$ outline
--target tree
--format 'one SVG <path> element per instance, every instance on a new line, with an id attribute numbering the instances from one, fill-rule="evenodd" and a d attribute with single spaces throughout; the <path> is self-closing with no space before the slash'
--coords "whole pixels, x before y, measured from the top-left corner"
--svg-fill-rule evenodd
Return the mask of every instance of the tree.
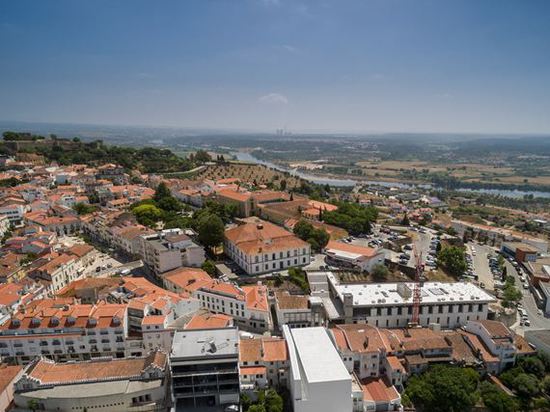
<path id="1" fill-rule="evenodd" d="M 479 375 L 472 368 L 462 368 L 444 365 L 437 365 L 429 367 L 426 372 L 419 376 L 413 376 L 409 379 L 405 393 L 415 406 L 421 408 L 426 411 L 441 412 L 465 412 L 471 410 L 476 403 L 478 394 L 476 390 L 479 379 Z"/>
<path id="2" fill-rule="evenodd" d="M 263 404 L 254 404 L 249 407 L 248 412 L 266 412 L 266 410 Z"/>
<path id="3" fill-rule="evenodd" d="M 287 185 L 287 181 L 284 179 L 282 179 L 279 184 L 280 186 L 280 190 L 284 191 L 285 190 L 286 190 Z"/>
<path id="4" fill-rule="evenodd" d="M 276 391 L 272 389 L 268 389 L 265 393 L 265 404 L 266 412 L 283 412 L 283 399 Z"/>
<path id="5" fill-rule="evenodd" d="M 210 214 L 204 214 L 200 219 L 198 223 L 198 238 L 201 243 L 205 246 L 211 248 L 217 247 L 223 242 L 224 236 L 224 224 L 220 217 L 216 215 Z"/>
<path id="6" fill-rule="evenodd" d="M 168 197 L 164 197 L 157 201 L 157 206 L 163 210 L 166 211 L 172 211 L 177 212 L 181 211 L 182 207 L 182 206 L 181 202 L 174 197 L 172 196 L 166 196 Z"/>
<path id="7" fill-rule="evenodd" d="M 539 378 L 543 378 L 545 375 L 545 366 L 541 359 L 535 356 L 530 356 L 523 358 L 519 359 L 518 364 L 526 373 L 535 375 Z"/>
<path id="8" fill-rule="evenodd" d="M 87 204 L 81 202 L 74 204 L 73 208 L 78 214 L 79 215 L 84 215 L 92 213 L 96 211 L 97 207 Z"/>
<path id="9" fill-rule="evenodd" d="M 194 156 L 194 160 L 198 163 L 203 163 L 210 162 L 212 159 L 209 153 L 204 150 L 201 149 L 197 151 Z"/>
<path id="10" fill-rule="evenodd" d="M 407 214 L 405 213 L 403 218 L 401 222 L 401 225 L 405 226 L 409 226 L 410 225 L 410 221 Z"/>
<path id="11" fill-rule="evenodd" d="M 301 218 L 295 225 L 293 231 L 295 235 L 301 239 L 306 241 L 310 244 L 312 249 L 316 252 L 320 252 L 328 243 L 330 239 L 330 235 L 322 228 L 315 228 L 312 224 L 305 220 Z"/>
<path id="12" fill-rule="evenodd" d="M 520 373 L 513 381 L 513 387 L 516 391 L 519 396 L 525 398 L 529 398 L 539 394 L 539 382 L 536 376 L 524 373 Z"/>
<path id="13" fill-rule="evenodd" d="M 211 276 L 215 276 L 217 272 L 217 270 L 215 264 L 212 260 L 207 260 L 202 264 L 201 268 Z"/>
<path id="14" fill-rule="evenodd" d="M 38 409 L 39 405 L 37 400 L 35 399 L 29 399 L 27 402 L 27 406 L 31 411 L 35 411 Z"/>
<path id="15" fill-rule="evenodd" d="M 157 202 L 164 198 L 172 196 L 170 190 L 166 184 L 165 182 L 161 182 L 157 187 L 153 198 Z"/>
<path id="16" fill-rule="evenodd" d="M 74 143 L 79 143 L 81 141 L 79 137 L 75 137 L 72 139 Z"/>
<path id="17" fill-rule="evenodd" d="M 550 395 L 550 375 L 544 378 L 541 383 L 541 388 L 546 395 Z"/>
<path id="18" fill-rule="evenodd" d="M 522 293 L 519 289 L 515 287 L 515 281 L 513 277 L 507 277 L 505 283 L 503 290 L 503 307 L 513 307 L 516 302 L 520 301 L 522 297 Z M 543 367 L 544 370 L 544 364 Z"/>
<path id="19" fill-rule="evenodd" d="M 467 267 L 467 263 L 465 257 L 465 253 L 463 249 L 459 247 L 455 246 L 448 246 L 441 249 L 437 256 L 438 256 L 438 260 L 446 269 L 452 276 L 457 277 L 461 276 L 466 271 Z"/>
<path id="20" fill-rule="evenodd" d="M 151 227 L 162 218 L 162 211 L 154 205 L 150 204 L 142 204 L 132 209 L 132 212 L 136 217 L 139 223 Z"/>
<path id="21" fill-rule="evenodd" d="M 483 382 L 480 386 L 481 397 L 486 407 L 492 412 L 514 412 L 519 410 L 519 405 L 517 401 L 498 388 L 494 385 L 488 382 Z"/>
<path id="22" fill-rule="evenodd" d="M 372 274 L 373 278 L 377 281 L 379 281 L 386 280 L 389 275 L 389 270 L 385 265 L 381 264 L 377 264 L 373 267 Z"/>

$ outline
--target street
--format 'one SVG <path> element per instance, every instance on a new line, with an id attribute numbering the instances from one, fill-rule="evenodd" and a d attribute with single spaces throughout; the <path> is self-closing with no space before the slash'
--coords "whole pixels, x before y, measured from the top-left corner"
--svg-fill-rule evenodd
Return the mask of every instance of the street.
<path id="1" fill-rule="evenodd" d="M 527 329 L 550 329 L 550 319 L 543 316 L 543 314 L 539 314 L 538 308 L 532 293 L 529 289 L 523 289 L 521 280 L 520 280 L 518 272 L 510 262 L 506 260 L 505 264 L 507 270 L 507 274 L 513 276 L 515 280 L 515 285 L 522 291 L 523 295 L 521 302 L 525 312 L 527 315 L 531 325 L 528 327 L 520 325 L 519 320 L 511 328 L 523 335 L 523 331 Z"/>
<path id="2" fill-rule="evenodd" d="M 490 291 L 494 291 L 494 280 L 493 275 L 490 269 L 488 259 L 488 253 L 495 254 L 494 249 L 488 246 L 471 243 L 467 243 L 467 253 L 471 255 L 472 259 L 474 272 L 478 277 L 478 281 L 483 283 L 486 289 Z M 473 256 L 471 246 L 473 246 L 475 251 L 475 256 Z"/>

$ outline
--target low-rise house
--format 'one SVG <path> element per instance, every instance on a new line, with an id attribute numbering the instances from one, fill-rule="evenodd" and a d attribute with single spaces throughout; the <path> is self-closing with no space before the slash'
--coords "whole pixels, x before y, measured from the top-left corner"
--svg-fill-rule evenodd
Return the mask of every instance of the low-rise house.
<path id="1" fill-rule="evenodd" d="M 304 327 L 323 326 L 325 322 L 322 300 L 318 297 L 301 295 L 292 295 L 287 291 L 277 291 L 274 295 L 274 301 L 275 311 L 277 318 L 278 329 L 282 329 L 282 325 L 287 325 L 291 328 L 298 327 Z"/>
<path id="2" fill-rule="evenodd" d="M 168 381 L 169 373 L 166 354 L 159 352 L 153 352 L 144 357 L 121 359 L 100 359 L 68 363 L 56 363 L 50 360 L 38 358 L 26 368 L 23 375 L 15 384 L 15 403 L 17 407 L 26 409 L 31 401 L 36 402 L 38 410 L 72 411 L 77 410 L 121 411 L 138 410 L 165 410 L 170 404 Z"/>
<path id="3" fill-rule="evenodd" d="M 535 353 L 534 349 L 527 347 L 522 337 L 515 334 L 506 326 L 502 322 L 487 320 L 481 321 L 470 321 L 464 326 L 466 340 L 479 355 L 486 365 L 487 371 L 493 374 L 497 374 L 509 367 L 514 365 L 517 357 Z"/>
<path id="4" fill-rule="evenodd" d="M 368 247 L 358 246 L 336 241 L 330 241 L 325 248 L 325 253 L 330 261 L 340 266 L 345 266 L 353 268 L 358 268 L 362 271 L 372 272 L 375 265 L 384 264 L 385 255 L 383 251 Z"/>
<path id="5" fill-rule="evenodd" d="M 267 386 L 278 388 L 279 387 L 287 387 L 288 383 L 288 373 L 289 365 L 288 352 L 285 340 L 281 338 L 273 337 L 258 337 L 254 338 L 241 338 L 239 348 L 240 377 L 241 383 L 241 389 L 247 391 L 252 391 L 265 388 Z"/>

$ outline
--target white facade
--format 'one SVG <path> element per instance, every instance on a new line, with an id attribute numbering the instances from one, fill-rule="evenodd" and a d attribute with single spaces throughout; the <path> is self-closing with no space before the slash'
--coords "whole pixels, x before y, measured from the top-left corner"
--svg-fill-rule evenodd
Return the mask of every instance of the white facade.
<path id="1" fill-rule="evenodd" d="M 7 205 L 0 208 L 0 215 L 6 215 L 9 220 L 10 224 L 15 225 L 19 225 L 22 221 L 24 217 L 25 210 L 25 206 L 14 204 L 16 205 Z"/>
<path id="2" fill-rule="evenodd" d="M 318 412 L 322 411 L 339 412 L 351 412 L 353 407 L 352 398 L 352 382 L 349 374 L 326 330 L 320 327 L 297 329 L 290 329 L 284 325 L 283 333 L 288 345 L 290 364 L 290 372 L 289 385 L 294 412 Z"/>
<path id="3" fill-rule="evenodd" d="M 9 231 L 11 223 L 8 217 L 8 216 L 0 214 L 0 238 L 2 237 Z"/>
<path id="4" fill-rule="evenodd" d="M 376 327 L 389 328 L 405 327 L 412 321 L 413 309 L 412 295 L 414 288 L 414 283 L 344 284 L 340 284 L 336 276 L 332 272 L 327 272 L 331 294 L 342 302 L 344 311 L 341 315 L 346 323 L 367 323 Z M 458 282 L 451 283 L 425 282 L 421 290 L 421 299 L 419 317 L 419 326 L 428 326 L 435 323 L 444 328 L 458 328 L 465 325 L 470 320 L 483 320 L 487 319 L 489 303 L 495 302 L 495 298 L 473 284 Z"/>

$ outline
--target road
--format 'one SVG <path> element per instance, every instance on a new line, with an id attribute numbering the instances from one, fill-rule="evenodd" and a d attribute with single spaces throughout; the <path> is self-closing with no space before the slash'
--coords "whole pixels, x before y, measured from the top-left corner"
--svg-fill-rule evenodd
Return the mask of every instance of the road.
<path id="1" fill-rule="evenodd" d="M 467 246 L 467 251 L 472 257 L 474 273 L 478 276 L 478 281 L 484 283 L 487 290 L 494 291 L 494 282 L 493 275 L 490 269 L 487 255 L 490 253 L 494 255 L 494 249 L 488 246 L 473 243 L 469 243 Z M 471 246 L 473 246 L 476 254 L 477 255 L 473 256 Z"/>
<path id="2" fill-rule="evenodd" d="M 131 271 L 139 268 L 143 267 L 143 263 L 140 259 L 136 261 L 123 264 L 118 263 L 118 266 L 106 269 L 97 273 L 90 275 L 93 277 L 109 277 L 114 275 L 125 269 L 127 269 Z"/>
<path id="3" fill-rule="evenodd" d="M 506 261 L 507 274 L 514 276 L 516 286 L 523 292 L 521 303 L 529 319 L 530 323 L 529 327 L 519 325 L 519 321 L 511 327 L 521 334 L 527 329 L 550 329 L 550 319 L 541 314 L 539 316 L 537 305 L 532 293 L 529 289 L 523 289 L 521 281 L 518 273 L 514 267 L 510 262 Z"/>

